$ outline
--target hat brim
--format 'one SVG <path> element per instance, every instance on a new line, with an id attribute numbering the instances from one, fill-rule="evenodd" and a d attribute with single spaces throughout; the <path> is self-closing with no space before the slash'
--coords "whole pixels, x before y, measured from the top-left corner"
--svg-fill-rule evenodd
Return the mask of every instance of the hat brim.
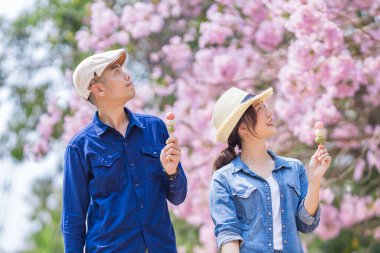
<path id="1" fill-rule="evenodd" d="M 273 95 L 273 88 L 268 88 L 268 89 L 250 99 L 243 103 L 241 103 L 239 107 L 229 115 L 227 119 L 226 119 L 218 130 L 216 134 L 216 138 L 217 140 L 227 144 L 228 143 L 228 139 L 232 131 L 244 113 L 248 108 L 250 106 L 254 103 L 258 101 L 262 101 L 263 102 L 269 98 Z"/>
<path id="2" fill-rule="evenodd" d="M 126 57 L 126 52 L 123 50 L 115 61 L 110 64 L 112 64 L 116 62 L 120 64 L 121 65 L 123 65 L 125 63 Z"/>

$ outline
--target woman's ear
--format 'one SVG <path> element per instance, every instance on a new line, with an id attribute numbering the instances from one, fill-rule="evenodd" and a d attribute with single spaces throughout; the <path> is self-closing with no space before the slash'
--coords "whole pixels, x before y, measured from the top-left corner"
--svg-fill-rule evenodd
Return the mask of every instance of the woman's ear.
<path id="1" fill-rule="evenodd" d="M 238 134 L 241 136 L 246 135 L 249 131 L 249 130 L 246 124 L 245 123 L 241 123 L 238 129 Z"/>

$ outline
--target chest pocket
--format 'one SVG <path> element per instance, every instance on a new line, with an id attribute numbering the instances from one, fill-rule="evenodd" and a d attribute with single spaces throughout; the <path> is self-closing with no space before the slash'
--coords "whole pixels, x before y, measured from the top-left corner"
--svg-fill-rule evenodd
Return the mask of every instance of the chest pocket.
<path id="1" fill-rule="evenodd" d="M 295 184 L 287 183 L 288 187 L 290 200 L 289 200 L 293 208 L 294 213 L 296 214 L 298 209 L 298 207 L 301 201 L 301 194 L 299 189 Z"/>
<path id="2" fill-rule="evenodd" d="M 142 162 L 145 174 L 145 175 L 150 181 L 155 182 L 162 182 L 164 177 L 163 167 L 162 166 L 160 160 L 160 154 L 163 147 L 161 144 L 156 144 L 154 145 L 144 146 L 140 148 L 141 153 L 143 158 L 141 162 Z"/>
<path id="3" fill-rule="evenodd" d="M 104 198 L 110 195 L 111 193 L 120 191 L 125 188 L 127 183 L 126 172 L 125 167 L 123 161 L 119 152 L 117 152 L 107 155 L 98 155 L 90 160 L 91 165 L 94 176 L 92 184 L 90 182 L 90 194 L 95 197 Z"/>
<path id="4" fill-rule="evenodd" d="M 253 186 L 252 186 L 248 188 L 240 189 L 234 193 L 233 192 L 233 197 L 235 201 L 237 210 L 237 217 L 242 220 L 243 224 L 248 224 L 249 221 L 249 225 L 254 225 L 252 224 L 257 218 L 261 212 L 261 204 L 259 201 L 259 195 L 257 187 Z"/>

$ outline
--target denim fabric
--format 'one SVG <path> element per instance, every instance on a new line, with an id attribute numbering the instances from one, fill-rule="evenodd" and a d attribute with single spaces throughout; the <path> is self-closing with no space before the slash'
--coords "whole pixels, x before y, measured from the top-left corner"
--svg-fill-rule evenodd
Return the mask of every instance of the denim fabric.
<path id="1" fill-rule="evenodd" d="M 165 141 L 169 136 L 164 123 L 158 118 L 146 115 L 135 114 L 124 108 L 129 117 L 129 123 L 125 136 L 100 121 L 97 112 L 91 123 L 71 140 L 66 148 L 64 170 L 63 197 L 62 230 L 64 238 L 65 253 L 74 253 L 83 252 L 84 246 L 86 252 L 97 253 L 119 252 L 124 253 L 144 253 L 148 247 L 150 253 L 172 253 L 177 252 L 174 232 L 170 219 L 166 199 L 176 205 L 184 201 L 187 191 L 187 182 L 183 169 L 179 164 L 180 174 L 173 180 L 169 180 L 165 174 L 159 158 L 161 150 L 165 145 Z"/>
<path id="2" fill-rule="evenodd" d="M 210 206 L 211 214 L 215 227 L 215 235 L 217 239 L 218 248 L 230 241 L 237 240 L 241 241 L 240 253 L 273 253 L 273 227 L 271 194 L 268 182 L 249 169 L 247 165 L 242 162 L 239 154 L 231 163 L 214 172 L 212 179 L 210 190 Z M 272 174 L 278 183 L 280 191 L 280 200 L 282 231 L 282 239 L 283 247 L 282 252 L 287 253 L 301 253 L 303 251 L 298 231 L 305 233 L 311 232 L 316 229 L 319 223 L 320 215 L 320 209 L 319 207 L 314 217 L 309 215 L 304 206 L 304 201 L 308 187 L 307 175 L 304 166 L 299 160 L 277 156 L 274 152 L 268 151 L 275 162 L 275 167 Z"/>

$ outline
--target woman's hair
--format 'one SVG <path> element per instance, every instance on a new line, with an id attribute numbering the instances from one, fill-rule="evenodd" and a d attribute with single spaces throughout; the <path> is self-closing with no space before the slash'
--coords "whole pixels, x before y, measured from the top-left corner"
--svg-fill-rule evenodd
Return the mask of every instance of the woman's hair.
<path id="1" fill-rule="evenodd" d="M 220 152 L 214 162 L 213 171 L 215 171 L 230 163 L 237 155 L 235 151 L 236 145 L 240 150 L 242 147 L 242 142 L 241 138 L 238 133 L 239 126 L 243 123 L 245 123 L 251 133 L 255 136 L 255 132 L 254 130 L 256 126 L 257 122 L 257 114 L 253 106 L 249 106 L 240 119 L 232 131 L 228 139 L 228 147 Z"/>

